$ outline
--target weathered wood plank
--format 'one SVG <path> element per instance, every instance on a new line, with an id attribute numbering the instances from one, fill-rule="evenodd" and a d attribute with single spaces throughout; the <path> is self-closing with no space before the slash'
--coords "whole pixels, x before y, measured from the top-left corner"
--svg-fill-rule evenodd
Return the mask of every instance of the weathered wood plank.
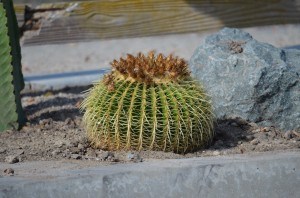
<path id="1" fill-rule="evenodd" d="M 37 26 L 36 36 L 25 39 L 25 44 L 35 45 L 49 43 L 58 43 L 82 41 L 96 39 L 149 36 L 175 33 L 198 32 L 215 29 L 225 26 L 236 27 L 245 27 L 278 24 L 300 23 L 300 0 L 193 0 L 102 0 L 100 1 L 90 1 L 55 3 L 42 3 L 36 8 L 41 9 L 58 8 L 61 10 L 38 12 L 34 13 L 33 17 Z M 20 24 L 24 22 L 23 18 L 24 6 L 18 3 L 16 10 Z"/>

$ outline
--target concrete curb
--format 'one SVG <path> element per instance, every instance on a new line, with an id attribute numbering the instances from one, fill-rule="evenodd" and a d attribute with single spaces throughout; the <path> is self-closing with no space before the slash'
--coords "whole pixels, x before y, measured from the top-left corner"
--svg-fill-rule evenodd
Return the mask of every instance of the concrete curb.
<path id="1" fill-rule="evenodd" d="M 57 174 L 46 175 L 36 177 L 24 176 L 6 177 L 0 178 L 0 198 L 16 197 L 30 198 L 39 197 L 71 198 L 82 197 L 194 197 L 206 197 L 210 198 L 223 197 L 270 197 L 274 198 L 278 197 L 297 197 L 300 193 L 300 152 L 298 151 L 264 153 L 248 155 L 240 155 L 184 159 L 158 160 L 135 164 L 121 164 L 104 167 L 96 167 L 77 170 L 57 170 Z"/>
<path id="2" fill-rule="evenodd" d="M 25 85 L 24 92 L 33 91 L 57 90 L 67 87 L 78 86 L 82 86 L 89 85 L 98 80 L 105 74 L 111 70 L 112 69 L 106 68 L 105 69 L 93 70 L 88 70 L 75 72 L 71 72 L 52 74 L 44 75 L 26 76 L 24 77 Z"/>
<path id="3" fill-rule="evenodd" d="M 25 76 L 24 79 L 25 83 L 25 87 L 23 92 L 35 91 L 56 90 L 62 89 L 66 87 L 79 86 L 84 86 L 89 85 L 98 80 L 105 74 L 112 70 L 111 69 L 110 67 L 106 67 L 102 69 L 86 70 L 73 72 L 57 73 L 53 74 L 39 75 Z M 290 46 L 283 49 L 300 49 L 300 45 L 296 45 L 294 46 Z M 61 65 L 64 65 L 62 61 Z"/>

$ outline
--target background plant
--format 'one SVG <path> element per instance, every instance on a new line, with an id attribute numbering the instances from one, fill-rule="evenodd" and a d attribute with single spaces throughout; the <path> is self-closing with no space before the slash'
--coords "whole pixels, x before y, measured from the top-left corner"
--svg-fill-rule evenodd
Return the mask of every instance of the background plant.
<path id="1" fill-rule="evenodd" d="M 10 128 L 18 128 L 24 124 L 26 120 L 22 107 L 21 103 L 20 92 L 24 87 L 24 82 L 22 73 L 21 68 L 21 57 L 19 41 L 19 32 L 16 18 L 14 10 L 12 1 L 6 0 L 2 0 L 0 3 L 0 131 Z"/>
<path id="2" fill-rule="evenodd" d="M 213 116 L 211 112 L 211 105 L 206 94 L 200 84 L 191 79 L 187 63 L 182 59 L 171 55 L 164 57 L 161 53 L 156 56 L 153 51 L 146 56 L 140 53 L 135 57 L 129 54 L 126 59 L 120 58 L 119 61 L 114 60 L 111 64 L 113 68 L 112 72 L 106 76 L 92 88 L 88 91 L 86 99 L 82 102 L 82 107 L 85 111 L 83 120 L 85 124 L 88 136 L 94 146 L 103 149 L 113 150 L 124 149 L 129 149 L 140 150 L 144 149 L 183 152 L 190 151 L 204 147 L 210 143 L 213 137 Z"/>

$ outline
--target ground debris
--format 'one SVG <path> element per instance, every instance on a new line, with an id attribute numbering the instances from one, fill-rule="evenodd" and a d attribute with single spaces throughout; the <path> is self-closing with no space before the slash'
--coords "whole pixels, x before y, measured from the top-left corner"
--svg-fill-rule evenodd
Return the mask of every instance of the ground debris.
<path id="1" fill-rule="evenodd" d="M 8 163 L 17 163 L 21 161 L 52 160 L 87 160 L 105 164 L 116 163 L 132 163 L 144 161 L 151 159 L 172 159 L 196 157 L 228 155 L 235 154 L 294 149 L 300 149 L 300 133 L 294 130 L 286 131 L 282 131 L 273 127 L 261 127 L 254 123 L 248 122 L 239 118 L 235 117 L 225 120 L 219 120 L 214 128 L 216 134 L 211 146 L 204 150 L 197 150 L 191 153 L 182 154 L 170 153 L 159 151 L 106 151 L 99 149 L 93 147 L 87 139 L 85 130 L 82 123 L 82 114 L 76 106 L 77 102 L 82 101 L 82 91 L 88 90 L 88 87 L 76 87 L 56 91 L 52 91 L 53 95 L 47 97 L 43 97 L 43 92 L 39 93 L 29 93 L 23 94 L 23 98 L 33 98 L 34 103 L 24 100 L 23 105 L 29 121 L 21 131 L 13 130 L 7 131 L 0 134 L 0 161 Z"/>
<path id="2" fill-rule="evenodd" d="M 4 174 L 8 176 L 14 176 L 14 169 L 10 168 L 8 168 L 4 170 Z"/>

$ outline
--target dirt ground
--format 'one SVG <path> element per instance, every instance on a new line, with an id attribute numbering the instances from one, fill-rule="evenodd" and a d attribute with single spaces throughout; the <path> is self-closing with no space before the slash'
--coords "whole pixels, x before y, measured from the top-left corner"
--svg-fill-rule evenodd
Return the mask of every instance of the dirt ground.
<path id="1" fill-rule="evenodd" d="M 50 91 L 30 93 L 23 94 L 22 102 L 29 121 L 25 127 L 20 131 L 14 130 L 9 130 L 0 134 L 0 162 L 13 163 L 17 163 L 25 161 L 68 160 L 80 160 L 97 161 L 101 164 L 107 164 L 137 162 L 141 162 L 153 159 L 188 158 L 193 157 L 212 156 L 249 153 L 254 152 L 296 150 L 300 148 L 300 135 L 299 131 L 281 131 L 273 127 L 259 127 L 254 123 L 250 123 L 236 118 L 224 121 L 219 121 L 215 129 L 216 135 L 212 144 L 209 148 L 192 153 L 188 153 L 184 155 L 170 153 L 151 151 L 127 151 L 109 152 L 97 149 L 93 149 L 86 138 L 85 131 L 82 125 L 82 114 L 79 110 L 78 107 L 84 96 L 81 92 L 89 88 L 87 87 L 74 87 L 56 91 Z"/>

